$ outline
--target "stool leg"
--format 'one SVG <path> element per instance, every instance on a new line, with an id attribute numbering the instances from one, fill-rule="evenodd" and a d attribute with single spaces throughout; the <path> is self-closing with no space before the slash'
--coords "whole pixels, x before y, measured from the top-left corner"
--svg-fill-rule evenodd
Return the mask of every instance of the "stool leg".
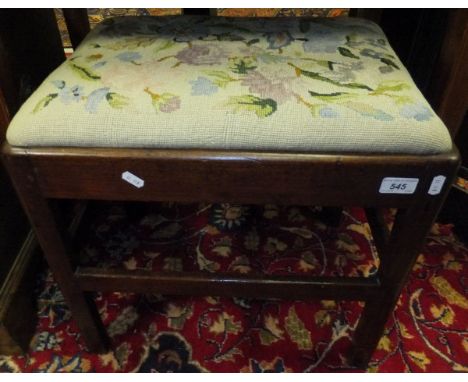
<path id="1" fill-rule="evenodd" d="M 367 300 L 355 333 L 351 358 L 351 363 L 359 367 L 366 367 L 383 333 L 386 323 L 398 300 L 399 295 L 418 256 L 419 252 L 445 198 L 445 194 L 437 197 L 426 198 L 407 209 L 398 211 L 388 243 L 380 255 L 381 261 L 379 272 L 379 278 L 381 282 L 381 292 L 374 298 Z"/>
<path id="2" fill-rule="evenodd" d="M 374 298 L 366 302 L 364 309 L 362 313 L 355 333 L 350 356 L 350 364 L 362 369 L 366 368 L 377 345 L 383 334 L 386 323 L 395 306 L 398 296 L 393 293 L 387 293 L 383 292 L 378 298 Z"/>
<path id="3" fill-rule="evenodd" d="M 9 172 L 26 213 L 35 232 L 40 245 L 55 279 L 58 284 L 63 295 L 79 328 L 80 332 L 89 351 L 101 353 L 107 350 L 108 338 L 94 302 L 88 293 L 83 292 L 74 276 L 73 268 L 67 253 L 68 246 L 64 238 L 67 234 L 58 225 L 47 200 L 42 197 L 40 188 L 28 159 L 24 157 L 6 157 L 5 161 Z"/>

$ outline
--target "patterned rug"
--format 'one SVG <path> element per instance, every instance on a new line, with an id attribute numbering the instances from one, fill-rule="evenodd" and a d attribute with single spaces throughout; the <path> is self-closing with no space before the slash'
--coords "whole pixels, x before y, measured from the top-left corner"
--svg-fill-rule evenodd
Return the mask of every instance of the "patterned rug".
<path id="1" fill-rule="evenodd" d="M 346 357 L 362 305 L 358 302 L 253 300 L 209 297 L 200 298 L 112 293 L 95 295 L 98 307 L 112 340 L 112 349 L 108 354 L 97 355 L 86 352 L 76 326 L 51 274 L 47 273 L 40 277 L 38 289 L 38 326 L 28 354 L 24 356 L 0 357 L 0 371 L 50 372 L 63 371 L 86 372 L 136 371 L 143 372 L 202 372 L 313 372 L 356 371 L 347 364 Z M 104 204 L 92 208 L 92 217 L 88 232 L 79 238 L 84 244 L 81 256 L 85 264 L 109 267 L 123 265 L 128 269 L 229 271 L 243 273 L 256 271 L 271 274 L 303 274 L 367 276 L 375 272 L 378 261 L 363 210 L 356 208 L 345 210 L 340 228 L 329 228 L 320 219 L 320 208 L 264 206 L 152 204 Z M 452 226 L 436 224 L 407 284 L 367 371 L 417 372 L 468 371 L 468 303 L 466 292 L 468 249 L 452 233 Z"/>
<path id="2" fill-rule="evenodd" d="M 321 17 L 347 16 L 350 10 L 346 8 L 216 8 L 216 14 L 220 16 L 231 17 L 271 17 L 294 16 Z M 105 19 L 110 17 L 121 16 L 163 16 L 178 15 L 182 13 L 182 8 L 87 8 L 91 28 Z M 62 10 L 56 7 L 55 13 L 64 48 L 70 48 L 71 44 L 68 33 Z"/>

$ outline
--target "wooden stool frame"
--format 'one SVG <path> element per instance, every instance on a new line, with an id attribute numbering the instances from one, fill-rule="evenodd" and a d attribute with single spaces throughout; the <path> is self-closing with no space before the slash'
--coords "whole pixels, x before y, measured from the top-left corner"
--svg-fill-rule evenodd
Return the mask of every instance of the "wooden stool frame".
<path id="1" fill-rule="evenodd" d="M 317 154 L 195 150 L 72 148 L 18 148 L 5 144 L 3 148 L 4 160 L 20 198 L 34 228 L 46 259 L 80 329 L 86 345 L 91 352 L 104 352 L 108 347 L 107 336 L 89 291 L 147 292 L 174 295 L 206 295 L 296 299 L 311 298 L 361 300 L 365 305 L 354 336 L 350 362 L 359 367 L 366 366 L 382 334 L 388 317 L 393 310 L 402 288 L 428 232 L 448 192 L 459 165 L 459 157 L 456 149 L 446 154 L 428 156 L 396 155 L 346 154 L 341 153 Z M 377 276 L 368 278 L 303 277 L 177 272 L 155 272 L 139 270 L 84 268 L 75 265 L 70 254 L 70 242 L 66 231 L 58 224 L 49 204 L 49 199 L 72 199 L 192 202 L 229 202 L 255 204 L 273 203 L 282 204 L 334 206 L 365 206 L 381 262 Z M 414 194 L 380 194 L 379 189 L 384 177 L 419 178 Z M 382 222 L 381 208 L 397 207 L 397 215 L 391 233 Z M 447 177 L 443 190 L 435 196 L 428 193 L 433 178 L 440 175 Z M 144 187 L 138 188 L 122 180 L 122 174 L 127 170 L 144 180 Z"/>

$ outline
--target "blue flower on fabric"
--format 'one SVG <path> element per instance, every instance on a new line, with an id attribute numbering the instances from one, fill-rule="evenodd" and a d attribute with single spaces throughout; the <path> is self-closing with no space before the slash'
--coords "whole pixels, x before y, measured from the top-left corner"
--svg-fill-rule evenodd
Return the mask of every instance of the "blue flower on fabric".
<path id="1" fill-rule="evenodd" d="M 61 101 L 65 104 L 69 104 L 73 102 L 78 102 L 83 94 L 83 90 L 84 90 L 82 86 L 75 85 L 71 87 L 67 87 L 65 81 L 51 81 L 59 90 L 58 95 Z"/>
<path id="2" fill-rule="evenodd" d="M 328 118 L 334 118 L 338 116 L 338 113 L 333 109 L 329 107 L 325 107 L 321 109 L 320 108 L 319 114 L 321 117 Z"/>
<path id="3" fill-rule="evenodd" d="M 319 38 L 314 38 L 310 40 L 303 43 L 303 47 L 304 51 L 308 53 L 313 52 L 317 52 L 334 53 L 338 47 L 342 44 L 342 41 L 333 41 L 328 38 L 321 37 Z"/>
<path id="4" fill-rule="evenodd" d="M 120 60 L 124 62 L 137 63 L 134 61 L 141 59 L 142 57 L 142 55 L 140 53 L 136 52 L 130 52 L 129 51 L 118 54 L 116 57 Z"/>
<path id="5" fill-rule="evenodd" d="M 106 97 L 109 92 L 110 88 L 106 87 L 107 88 L 101 88 L 94 91 L 87 97 L 87 101 L 85 107 L 86 110 L 90 113 L 96 113 L 99 105 L 104 98 Z"/>
<path id="6" fill-rule="evenodd" d="M 380 110 L 376 110 L 374 115 L 369 115 L 378 120 L 385 121 L 391 121 L 395 118 L 394 117 Z"/>
<path id="7" fill-rule="evenodd" d="M 294 40 L 290 33 L 286 31 L 281 32 L 268 33 L 267 36 L 267 40 L 269 44 L 268 48 L 271 49 L 278 49 L 284 47 L 288 45 Z"/>
<path id="8" fill-rule="evenodd" d="M 305 52 L 319 52 L 332 53 L 336 52 L 336 49 L 346 41 L 345 36 L 340 32 L 330 28 L 326 28 L 322 26 L 317 26 L 311 23 L 311 28 L 304 37 L 308 40 L 303 43 L 303 48 Z"/>
<path id="9" fill-rule="evenodd" d="M 192 86 L 192 90 L 191 94 L 196 96 L 205 95 L 211 95 L 217 92 L 218 88 L 212 81 L 205 77 L 199 77 L 195 80 L 190 82 Z"/>
<path id="10" fill-rule="evenodd" d="M 421 103 L 417 103 L 419 104 L 412 104 L 403 106 L 400 111 L 400 115 L 406 118 L 410 119 L 412 118 L 418 121 L 425 121 L 430 120 L 433 116 L 433 114 L 429 108 Z"/>
<path id="11" fill-rule="evenodd" d="M 93 65 L 93 69 L 94 68 L 96 69 L 101 67 L 105 65 L 106 65 L 107 62 L 106 61 L 102 61 L 100 62 L 99 62 Z"/>
<path id="12" fill-rule="evenodd" d="M 58 88 L 58 89 L 62 89 L 65 88 L 66 84 L 65 81 L 61 80 L 54 80 L 56 81 L 52 81 L 52 84 Z"/>
<path id="13" fill-rule="evenodd" d="M 391 115 L 386 113 L 381 110 L 375 109 L 371 109 L 367 110 L 357 110 L 360 114 L 366 117 L 370 117 L 381 121 L 391 121 L 394 119 Z"/>

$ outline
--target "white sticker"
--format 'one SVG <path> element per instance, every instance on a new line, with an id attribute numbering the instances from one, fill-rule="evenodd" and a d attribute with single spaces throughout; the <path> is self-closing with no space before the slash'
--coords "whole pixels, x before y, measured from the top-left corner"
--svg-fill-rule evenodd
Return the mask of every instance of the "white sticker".
<path id="1" fill-rule="evenodd" d="M 142 188 L 144 185 L 144 180 L 135 175 L 128 171 L 122 173 L 122 179 L 129 183 L 138 188 Z"/>
<path id="2" fill-rule="evenodd" d="M 379 192 L 383 194 L 411 194 L 415 192 L 419 179 L 417 178 L 401 178 L 387 177 L 383 179 L 380 187 Z"/>
<path id="3" fill-rule="evenodd" d="M 442 189 L 446 179 L 446 177 L 442 175 L 440 175 L 434 177 L 432 182 L 429 188 L 428 193 L 428 194 L 432 195 L 436 195 L 440 193 Z"/>

